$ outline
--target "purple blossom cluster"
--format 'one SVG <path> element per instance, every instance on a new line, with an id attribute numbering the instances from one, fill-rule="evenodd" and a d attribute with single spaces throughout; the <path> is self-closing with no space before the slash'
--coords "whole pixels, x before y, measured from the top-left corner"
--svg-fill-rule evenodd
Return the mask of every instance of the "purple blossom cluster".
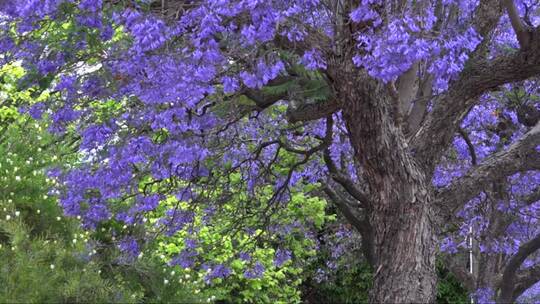
<path id="1" fill-rule="evenodd" d="M 66 215 L 81 217 L 84 226 L 92 230 L 112 219 L 131 226 L 140 223 L 144 215 L 155 210 L 165 198 L 173 196 L 189 205 L 204 204 L 208 223 L 219 206 L 219 199 L 205 199 L 200 195 L 208 184 L 225 188 L 220 179 L 225 175 L 239 172 L 241 181 L 251 203 L 269 184 L 274 192 L 270 205 L 279 206 L 291 199 L 290 189 L 321 180 L 328 175 L 318 154 L 310 161 L 284 155 L 285 141 L 289 150 L 304 149 L 304 155 L 324 139 L 327 125 L 323 120 L 310 121 L 298 127 L 283 126 L 286 118 L 281 101 L 263 112 L 267 105 L 250 97 L 253 90 L 260 91 L 281 76 L 290 76 L 293 65 L 300 63 L 315 77 L 328 68 L 334 59 L 343 55 L 333 52 L 344 38 L 336 30 L 335 16 L 319 0 L 213 0 L 199 1 L 171 22 L 133 5 L 110 9 L 100 0 L 25 0 L 0 2 L 0 61 L 19 62 L 28 72 L 20 86 L 42 86 L 44 78 L 56 76 L 47 86 L 55 91 L 54 98 L 26 109 L 33 118 L 41 118 L 46 111 L 51 121 L 50 130 L 56 133 L 68 132 L 72 126 L 80 136 L 80 164 L 55 175 L 60 185 L 55 190 Z M 432 75 L 434 93 L 442 93 L 465 67 L 471 53 L 482 40 L 470 24 L 479 1 L 441 1 L 443 15 L 459 10 L 452 26 L 441 27 L 440 20 L 449 16 L 436 16 L 435 1 L 420 8 L 406 5 L 398 17 L 380 0 L 362 0 L 346 17 L 354 30 L 350 63 L 382 82 L 393 82 L 418 64 L 418 74 Z M 493 93 L 484 95 L 463 121 L 461 128 L 466 136 L 456 136 L 451 149 L 439 164 L 432 179 L 435 190 L 443 189 L 480 162 L 515 142 L 528 128 L 522 124 L 518 108 L 502 101 L 510 98 Z M 491 238 L 484 237 L 493 223 L 486 215 L 487 200 L 494 200 L 488 190 L 469 202 L 460 213 L 465 224 L 441 243 L 441 250 L 452 254 L 468 247 L 466 240 L 472 229 L 482 252 L 511 254 L 537 232 L 538 202 L 525 205 L 522 198 L 532 192 L 540 180 L 537 171 L 511 176 L 502 187 L 511 197 L 495 201 L 496 211 L 514 216 L 516 220 L 506 228 L 503 235 Z M 333 140 L 329 146 L 330 158 L 350 177 L 358 180 L 354 154 L 340 113 L 334 115 Z M 195 220 L 195 213 L 188 208 L 169 208 L 158 222 L 169 236 L 188 228 Z M 351 245 L 337 240 L 351 238 L 349 231 L 340 229 L 336 234 L 326 270 L 320 270 L 321 277 L 337 267 Z M 501 18 L 489 56 L 501 53 L 517 43 L 509 31 L 509 19 Z M 61 24 L 77 24 L 61 39 L 50 34 L 28 35 L 41 28 L 49 19 Z M 184 249 L 170 263 L 192 268 L 197 257 L 196 243 L 188 240 Z M 267 230 L 281 237 L 295 230 L 305 232 L 303 223 L 292 221 L 281 225 L 270 225 Z M 206 280 L 229 277 L 231 270 L 224 264 L 212 264 Z M 118 244 L 121 251 L 133 256 L 139 248 L 136 240 L 126 237 Z M 280 267 L 293 257 L 289 250 L 280 247 L 275 253 L 274 266 Z M 266 268 L 258 261 L 243 274 L 247 278 L 261 278 Z M 284 43 L 309 45 L 304 51 L 292 55 L 279 48 Z M 532 0 L 517 3 L 518 12 L 524 16 Z M 480 290 L 477 298 L 487 299 L 487 290 Z M 110 41 L 116 29 L 121 41 Z M 528 95 L 535 83 L 524 83 Z M 531 24 L 539 24 L 538 16 L 531 16 Z M 282 100 L 296 98 L 287 91 Z M 244 254 L 242 260 L 252 259 Z"/>

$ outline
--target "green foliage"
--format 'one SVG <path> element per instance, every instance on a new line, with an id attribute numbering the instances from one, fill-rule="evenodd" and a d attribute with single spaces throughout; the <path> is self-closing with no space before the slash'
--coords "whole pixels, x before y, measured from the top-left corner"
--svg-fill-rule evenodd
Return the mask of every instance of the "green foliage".
<path id="1" fill-rule="evenodd" d="M 31 89 L 19 92 L 14 85 L 25 72 L 17 66 L 1 69 L 0 98 L 0 131 L 0 250 L 0 302 L 39 303 L 96 303 L 115 302 L 130 303 L 155 302 L 198 303 L 202 299 L 183 284 L 172 284 L 172 277 L 163 272 L 163 263 L 149 256 L 140 258 L 131 263 L 122 263 L 115 244 L 100 244 L 96 242 L 96 233 L 82 230 L 77 220 L 64 217 L 56 199 L 48 193 L 54 181 L 47 177 L 46 172 L 50 167 L 74 165 L 80 160 L 67 143 L 74 141 L 69 133 L 62 138 L 55 138 L 46 131 L 47 122 L 34 122 L 17 110 L 18 100 L 32 98 Z"/>
<path id="2" fill-rule="evenodd" d="M 367 303 L 369 292 L 372 282 L 372 275 L 371 268 L 364 262 L 351 265 L 347 267 L 340 267 L 336 273 L 333 280 L 318 283 L 313 280 L 304 285 L 304 299 L 310 303 L 359 303 Z M 312 273 L 315 276 L 315 267 Z"/>
<path id="3" fill-rule="evenodd" d="M 197 250 L 201 261 L 210 261 L 231 265 L 231 275 L 225 279 L 217 278 L 208 283 L 205 279 L 208 272 L 198 267 L 194 269 L 183 269 L 179 266 L 172 267 L 170 271 L 177 273 L 196 290 L 210 299 L 232 303 L 242 302 L 253 303 L 297 303 L 301 301 L 299 287 L 304 276 L 303 261 L 316 254 L 313 248 L 313 243 L 297 231 L 293 231 L 286 239 L 280 242 L 287 242 L 285 247 L 291 249 L 294 260 L 277 267 L 273 264 L 277 241 L 275 237 L 260 229 L 251 234 L 244 231 L 229 232 L 235 221 L 235 217 L 224 217 L 214 218 L 215 225 L 202 225 L 204 214 L 203 210 L 196 209 L 197 217 L 195 226 L 179 232 L 174 237 L 160 237 L 158 249 L 154 252 L 161 257 L 164 261 L 168 261 L 185 248 L 185 239 L 190 238 L 196 238 L 199 246 Z M 327 219 L 325 213 L 326 202 L 317 197 L 308 197 L 302 191 L 293 194 L 291 201 L 285 209 L 272 215 L 274 223 L 287 224 L 298 218 L 311 222 L 320 227 Z M 264 275 L 260 278 L 250 279 L 244 277 L 244 272 L 257 261 L 265 267 Z M 179 202 L 172 197 L 161 204 L 161 208 L 178 204 L 177 209 L 186 209 L 191 206 L 185 202 Z M 233 210 L 238 200 L 244 199 L 245 193 L 239 192 L 221 208 Z M 241 260 L 237 255 L 242 251 L 250 252 L 251 261 Z M 240 176 L 232 173 L 230 177 L 232 184 L 241 184 Z M 272 189 L 261 189 L 261 195 L 267 199 L 271 196 Z M 259 207 L 264 210 L 265 205 Z"/>
<path id="4" fill-rule="evenodd" d="M 437 262 L 438 286 L 437 284 L 437 303 L 451 303 L 462 304 L 471 303 L 467 292 L 456 278 L 444 267 L 442 262 L 439 259 Z"/>
<path id="5" fill-rule="evenodd" d="M 1 261 L 8 261 L 0 266 L 0 298 L 7 302 L 39 303 L 48 302 L 64 303 L 101 302 L 113 301 L 126 302 L 133 302 L 137 299 L 129 297 L 130 293 L 121 285 L 115 284 L 100 277 L 99 265 L 77 258 L 75 246 L 64 244 L 55 239 L 35 238 L 29 237 L 28 229 L 18 216 L 17 219 L 5 220 L 0 222 L 0 227 L 9 237 L 9 241 L 3 243 L 0 252 Z"/>

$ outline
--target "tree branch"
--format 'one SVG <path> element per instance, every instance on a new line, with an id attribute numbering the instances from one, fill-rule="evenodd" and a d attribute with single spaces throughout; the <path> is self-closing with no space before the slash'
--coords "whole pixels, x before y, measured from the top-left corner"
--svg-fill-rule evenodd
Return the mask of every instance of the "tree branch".
<path id="1" fill-rule="evenodd" d="M 323 183 L 323 190 L 349 223 L 362 235 L 362 250 L 369 264 L 372 266 L 376 265 L 376 258 L 374 252 L 374 243 L 371 226 L 366 218 L 354 211 L 355 210 L 354 203 L 349 201 L 337 192 L 327 183 Z"/>
<path id="2" fill-rule="evenodd" d="M 418 161 L 423 162 L 427 168 L 433 170 L 437 162 L 449 146 L 454 135 L 457 131 L 462 120 L 477 101 L 479 96 L 503 84 L 524 80 L 540 74 L 540 52 L 536 51 L 540 48 L 540 29 L 536 28 L 533 34 L 529 48 L 521 50 L 512 55 L 505 55 L 488 62 L 482 60 L 474 62 L 470 62 L 458 80 L 453 83 L 447 93 L 435 99 L 434 108 L 428 115 L 424 124 L 412 139 L 412 146 Z"/>
<path id="3" fill-rule="evenodd" d="M 537 187 L 528 195 L 527 195 L 522 199 L 525 204 L 528 205 L 532 205 L 532 204 L 540 201 L 540 186 L 538 187 Z"/>
<path id="4" fill-rule="evenodd" d="M 524 292 L 528 289 L 535 284 L 540 281 L 540 264 L 532 267 L 521 270 L 516 273 L 515 286 L 513 292 L 512 299 L 512 303 Z"/>
<path id="5" fill-rule="evenodd" d="M 502 279 L 501 284 L 501 293 L 498 302 L 507 303 L 511 302 L 514 294 L 515 286 L 516 273 L 526 258 L 540 248 L 540 233 L 535 238 L 521 245 L 517 252 L 510 259 L 506 265 L 504 270 Z"/>
<path id="6" fill-rule="evenodd" d="M 476 152 L 474 146 L 471 141 L 466 131 L 461 128 L 459 128 L 458 132 L 462 137 L 466 143 L 468 148 L 471 159 L 471 164 L 474 166 L 478 165 L 477 164 L 477 157 Z"/>
<path id="7" fill-rule="evenodd" d="M 530 34 L 522 20 L 518 12 L 513 0 L 503 0 L 503 4 L 506 10 L 510 20 L 513 29 L 515 33 L 521 48 L 527 48 L 529 44 L 530 40 Z"/>
<path id="8" fill-rule="evenodd" d="M 413 100 L 416 92 L 415 84 L 417 80 L 417 75 L 420 63 L 416 62 L 403 74 L 399 78 L 397 84 L 397 91 L 400 102 L 399 111 L 401 117 L 406 117 L 409 112 Z"/>
<path id="9" fill-rule="evenodd" d="M 335 98 L 324 102 L 310 103 L 303 104 L 297 108 L 293 108 L 289 106 L 286 113 L 288 121 L 292 123 L 301 121 L 305 121 L 316 120 L 327 116 L 339 110 L 339 105 Z"/>
<path id="10" fill-rule="evenodd" d="M 325 149 L 323 153 L 323 157 L 326 165 L 329 171 L 331 178 L 338 183 L 354 198 L 359 201 L 359 202 L 363 208 L 369 208 L 370 204 L 369 205 L 369 200 L 366 194 L 357 187 L 354 182 L 338 170 L 337 166 L 336 166 L 331 157 L 328 149 Z"/>
<path id="11" fill-rule="evenodd" d="M 490 183 L 517 172 L 532 170 L 540 170 L 540 151 L 537 151 L 537 146 L 540 145 L 540 122 L 507 149 L 496 153 L 487 158 L 479 165 L 470 169 L 466 174 L 453 182 L 447 187 L 441 190 L 436 196 L 435 203 L 443 214 L 451 219 L 457 210 L 464 206 L 468 201 L 477 195 Z"/>

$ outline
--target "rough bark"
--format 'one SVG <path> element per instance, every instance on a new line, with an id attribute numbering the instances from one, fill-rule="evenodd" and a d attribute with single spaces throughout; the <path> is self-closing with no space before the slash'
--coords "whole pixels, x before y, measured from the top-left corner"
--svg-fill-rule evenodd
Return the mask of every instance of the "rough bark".
<path id="1" fill-rule="evenodd" d="M 343 80 L 334 82 L 334 88 L 344 109 L 343 113 L 357 160 L 363 167 L 363 179 L 367 182 L 370 195 L 370 207 L 366 210 L 373 230 L 374 248 L 376 259 L 373 287 L 370 296 L 370 303 L 432 303 L 435 299 L 436 284 L 435 261 L 435 238 L 431 218 L 429 181 L 408 151 L 405 138 L 400 128 L 396 127 L 391 114 L 393 101 L 386 90 L 386 86 L 370 78 L 364 73 L 347 64 L 342 64 L 329 69 L 329 73 L 335 73 L 332 78 Z"/>
<path id="2" fill-rule="evenodd" d="M 535 284 L 540 281 L 540 264 L 532 267 L 521 270 L 516 273 L 515 285 L 512 296 L 512 300 L 513 302 L 524 292 Z"/>
<path id="3" fill-rule="evenodd" d="M 514 289 L 517 271 L 528 256 L 540 249 L 540 234 L 531 240 L 521 245 L 517 252 L 510 259 L 506 265 L 503 274 L 501 285 L 501 292 L 500 296 L 497 301 L 499 303 L 509 303 L 513 300 L 514 296 Z"/>
<path id="4" fill-rule="evenodd" d="M 466 203 L 477 195 L 492 182 L 520 171 L 535 170 L 540 170 L 540 153 L 536 148 L 540 143 L 540 122 L 538 124 L 507 149 L 499 152 L 487 158 L 480 164 L 470 169 L 470 171 L 441 191 L 436 198 L 436 204 L 441 214 L 449 218 Z"/>

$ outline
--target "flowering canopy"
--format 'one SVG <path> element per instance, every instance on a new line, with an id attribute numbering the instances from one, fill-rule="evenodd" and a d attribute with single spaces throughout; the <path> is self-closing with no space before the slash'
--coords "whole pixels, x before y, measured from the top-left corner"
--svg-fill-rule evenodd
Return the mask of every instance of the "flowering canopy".
<path id="1" fill-rule="evenodd" d="M 449 225 L 458 224 L 457 232 L 446 234 L 441 250 L 457 253 L 472 226 L 482 253 L 503 253 L 510 258 L 537 235 L 539 166 L 538 114 L 540 110 L 535 80 L 525 80 L 538 74 L 537 54 L 515 71 L 505 67 L 492 72 L 505 74 L 474 85 L 463 78 L 465 71 L 480 80 L 479 69 L 466 67 L 479 57 L 504 64 L 536 43 L 539 7 L 532 1 L 520 1 L 507 7 L 508 14 L 489 16 L 490 1 L 395 1 L 364 0 L 354 4 L 344 1 L 304 0 L 239 0 L 169 1 L 165 8 L 156 1 L 126 1 L 78 0 L 24 0 L 0 4 L 0 59 L 5 63 L 19 60 L 28 73 L 21 86 L 50 89 L 51 99 L 28 106 L 27 111 L 37 119 L 47 112 L 52 122 L 50 129 L 54 133 L 75 132 L 80 135 L 81 162 L 76 167 L 53 174 L 61 183 L 59 198 L 67 216 L 81 216 L 85 227 L 94 229 L 106 221 L 117 220 L 127 225 L 137 225 L 164 200 L 174 197 L 178 202 L 190 202 L 187 208 L 171 207 L 158 223 L 169 236 L 189 227 L 195 220 L 194 206 L 204 206 L 210 219 L 223 201 L 212 193 L 211 187 L 228 187 L 235 182 L 231 175 L 242 181 L 241 188 L 248 194 L 233 212 L 240 218 L 266 217 L 291 198 L 291 191 L 312 183 L 342 184 L 347 196 L 362 202 L 365 197 L 350 181 L 361 180 L 365 169 L 358 165 L 342 111 L 347 111 L 335 93 L 336 61 L 350 60 L 354 68 L 386 86 L 397 101 L 396 121 L 407 120 L 403 128 L 417 156 L 433 168 L 433 191 L 445 217 L 465 207 Z M 441 117 L 450 119 L 459 132 L 442 136 L 430 147 L 421 140 L 434 135 L 429 130 L 445 130 Z M 495 178 L 476 177 L 504 164 L 506 175 Z M 291 255 L 285 248 L 276 253 L 275 265 L 282 265 Z M 128 238 L 119 245 L 134 255 L 138 244 Z M 518 165 L 509 162 L 514 153 L 533 155 Z M 259 264 L 246 272 L 246 277 L 258 277 L 264 268 Z M 225 277 L 229 270 L 222 265 L 213 269 L 212 276 Z M 538 254 L 528 257 L 525 264 L 537 268 Z M 487 201 L 498 210 L 488 214 L 481 208 Z M 507 219 L 494 235 L 493 220 Z M 516 15 L 530 33 L 529 39 L 515 20 Z M 254 213 L 251 206 L 266 205 L 262 213 Z M 272 191 L 270 198 L 261 199 L 269 184 Z M 184 252 L 180 263 L 188 265 L 189 252 Z M 503 85 L 501 92 L 489 93 L 493 88 Z M 458 90 L 466 93 L 463 102 L 459 100 Z M 453 147 L 444 143 L 453 137 Z M 332 198 L 333 189 L 328 188 L 327 195 Z M 417 87 L 417 93 L 406 88 Z"/>

